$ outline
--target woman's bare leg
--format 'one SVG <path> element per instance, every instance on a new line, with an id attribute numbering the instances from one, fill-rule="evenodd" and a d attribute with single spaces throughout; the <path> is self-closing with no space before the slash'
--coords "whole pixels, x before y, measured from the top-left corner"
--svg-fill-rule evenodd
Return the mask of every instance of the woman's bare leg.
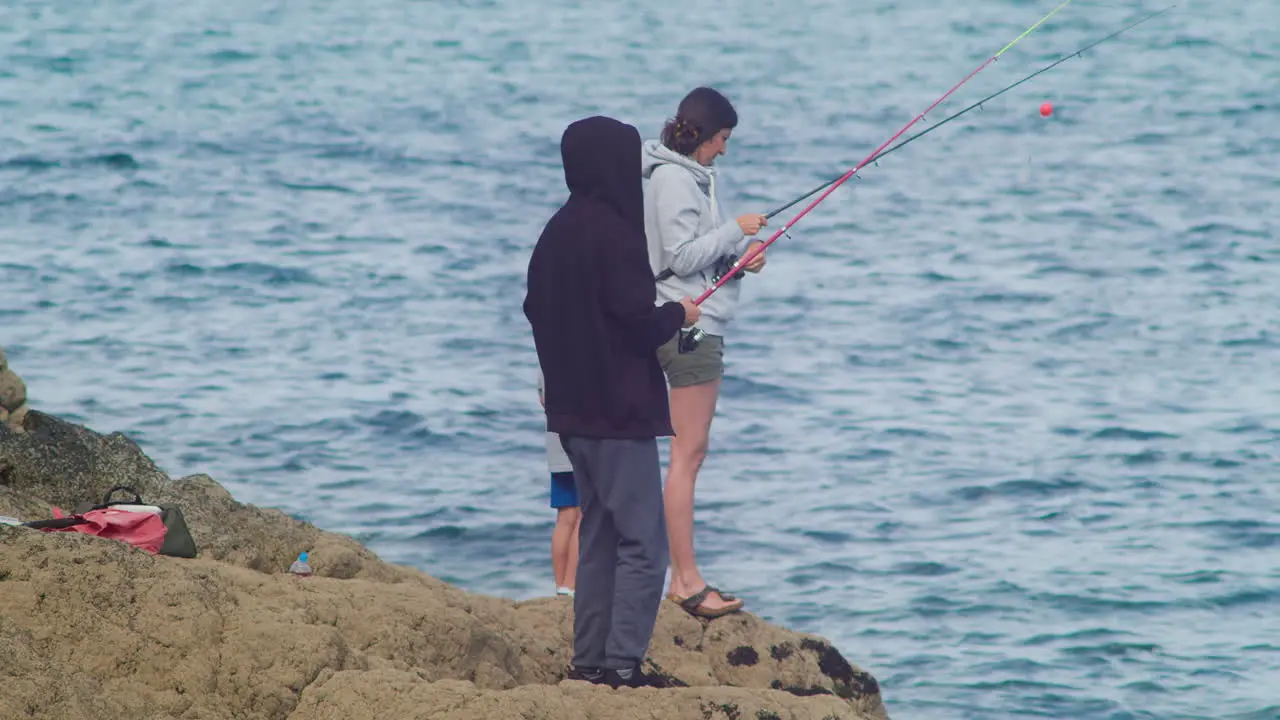
<path id="1" fill-rule="evenodd" d="M 706 584 L 697 567 L 693 543 L 693 512 L 696 478 L 707 452 L 710 426 L 714 415 L 720 384 L 718 380 L 692 386 L 671 388 L 670 403 L 672 423 L 675 434 L 670 446 L 670 458 L 664 494 L 664 500 L 672 564 L 670 592 L 680 597 L 688 597 L 702 590 Z M 718 609 L 731 604 L 716 593 L 710 593 L 702 603 L 708 609 Z"/>

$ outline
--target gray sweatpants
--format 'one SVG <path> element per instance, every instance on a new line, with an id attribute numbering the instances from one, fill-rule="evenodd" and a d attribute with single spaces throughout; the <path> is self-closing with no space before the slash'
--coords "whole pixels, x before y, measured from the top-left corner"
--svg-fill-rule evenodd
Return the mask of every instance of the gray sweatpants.
<path id="1" fill-rule="evenodd" d="M 573 664 L 578 667 L 623 669 L 638 665 L 645 657 L 656 621 L 669 559 L 657 441 L 562 437 L 562 442 L 572 464 L 581 507 L 580 552 L 574 603 L 575 620 Z"/>

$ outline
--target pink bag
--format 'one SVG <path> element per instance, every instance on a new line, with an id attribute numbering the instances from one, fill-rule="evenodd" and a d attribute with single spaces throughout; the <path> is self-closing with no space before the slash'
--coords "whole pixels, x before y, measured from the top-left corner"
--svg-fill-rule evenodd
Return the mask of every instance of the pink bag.
<path id="1" fill-rule="evenodd" d="M 167 529 L 159 514 L 154 512 L 139 512 L 113 507 L 90 510 L 80 515 L 65 517 L 60 509 L 53 508 L 54 520 L 33 522 L 26 525 L 45 531 L 77 532 L 104 538 L 118 540 L 155 554 L 159 552 L 165 538 Z"/>

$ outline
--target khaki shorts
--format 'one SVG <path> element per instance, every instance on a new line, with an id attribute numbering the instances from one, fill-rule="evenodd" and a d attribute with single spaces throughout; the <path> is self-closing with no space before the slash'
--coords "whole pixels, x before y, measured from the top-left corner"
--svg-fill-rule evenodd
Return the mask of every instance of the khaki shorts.
<path id="1" fill-rule="evenodd" d="M 722 336 L 706 335 L 693 352 L 682 354 L 678 352 L 679 332 L 658 349 L 658 359 L 671 387 L 685 387 L 707 383 L 722 378 L 724 370 L 723 356 L 724 350 L 724 341 Z"/>

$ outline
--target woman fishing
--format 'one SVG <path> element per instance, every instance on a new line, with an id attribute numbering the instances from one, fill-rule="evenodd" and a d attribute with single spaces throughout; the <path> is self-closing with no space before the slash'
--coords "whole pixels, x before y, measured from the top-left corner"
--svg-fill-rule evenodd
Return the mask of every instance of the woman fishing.
<path id="1" fill-rule="evenodd" d="M 725 220 L 716 190 L 716 157 L 723 155 L 738 118 L 730 102 L 715 89 L 700 87 L 687 94 L 663 129 L 660 142 L 650 140 L 644 145 L 643 176 L 649 181 L 645 199 L 645 226 L 650 262 L 657 275 L 658 303 L 702 295 L 724 272 L 759 272 L 766 262 L 763 251 L 742 268 L 732 268 L 733 259 L 751 249 L 751 239 L 767 223 L 764 215 L 753 213 Z M 694 616 L 716 617 L 742 609 L 743 601 L 706 583 L 698 569 L 693 546 L 694 485 L 708 449 L 708 440 L 723 373 L 724 333 L 733 318 L 739 295 L 738 283 L 732 280 L 701 304 L 701 318 L 695 326 L 706 335 L 692 352 L 679 352 L 679 332 L 657 351 L 670 388 L 671 422 L 674 430 L 664 496 L 672 569 L 668 598 Z"/>

